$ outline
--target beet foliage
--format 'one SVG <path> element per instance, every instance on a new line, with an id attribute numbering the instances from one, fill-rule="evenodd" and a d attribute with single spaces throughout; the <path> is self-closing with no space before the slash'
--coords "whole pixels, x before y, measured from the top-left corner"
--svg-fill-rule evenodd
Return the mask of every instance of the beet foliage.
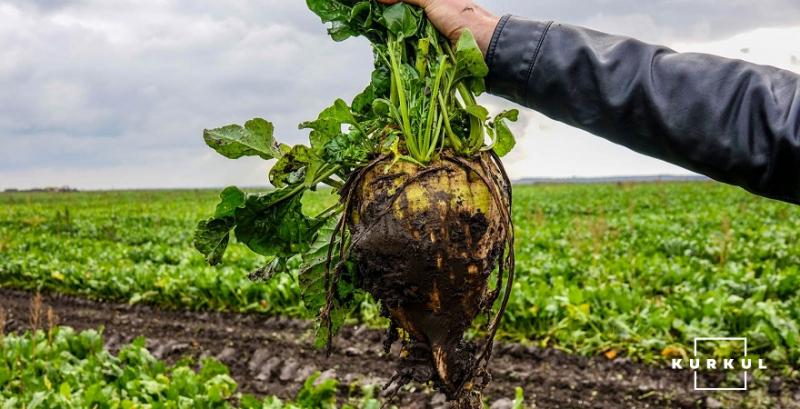
<path id="1" fill-rule="evenodd" d="M 517 121 L 518 111 L 510 110 L 491 118 L 487 109 L 476 102 L 476 96 L 484 92 L 488 68 L 472 34 L 466 29 L 454 45 L 439 34 L 420 9 L 402 3 L 386 6 L 374 0 L 307 0 L 308 7 L 329 25 L 329 35 L 338 42 L 359 35 L 370 40 L 374 54 L 374 68 L 369 85 L 349 104 L 340 99 L 319 114 L 318 119 L 300 124 L 300 128 L 310 130 L 309 144 L 290 146 L 275 141 L 271 122 L 256 118 L 241 126 L 232 125 L 204 132 L 205 143 L 227 158 L 257 156 L 267 160 L 277 159 L 268 176 L 275 190 L 261 194 L 248 194 L 233 186 L 224 190 L 213 217 L 199 223 L 193 242 L 211 265 L 221 262 L 231 235 L 258 254 L 273 258 L 270 264 L 252 275 L 263 280 L 289 270 L 287 264 L 300 261 L 300 278 L 305 307 L 320 312 L 319 345 L 325 345 L 362 298 L 357 267 L 349 252 L 353 239 L 350 231 L 359 225 L 350 217 L 357 214 L 351 204 L 363 189 L 362 180 L 379 166 L 387 173 L 402 161 L 414 167 L 400 176 L 407 178 L 398 191 L 383 196 L 390 208 L 406 187 L 424 180 L 435 165 L 449 160 L 448 173 L 455 166 L 464 168 L 466 181 L 479 174 L 485 184 L 480 193 L 494 201 L 481 210 L 461 202 L 473 199 L 477 192 L 451 198 L 452 206 L 491 213 L 499 224 L 500 253 L 482 267 L 485 282 L 497 258 L 509 253 L 499 264 L 513 270 L 513 242 L 510 215 L 510 186 L 499 159 L 513 149 L 515 141 L 506 121 Z M 327 184 L 341 195 L 340 203 L 313 217 L 303 214 L 301 200 L 305 192 Z M 489 309 L 496 298 L 500 280 L 494 294 L 488 295 Z M 435 186 L 417 187 L 447 195 Z M 498 319 L 493 320 L 489 334 L 496 332 Z M 387 186 L 387 192 L 398 187 Z"/>

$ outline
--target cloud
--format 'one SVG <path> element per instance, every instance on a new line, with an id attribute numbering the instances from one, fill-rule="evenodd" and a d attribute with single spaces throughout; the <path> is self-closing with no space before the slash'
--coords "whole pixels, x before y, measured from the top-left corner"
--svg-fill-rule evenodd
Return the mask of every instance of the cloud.
<path id="1" fill-rule="evenodd" d="M 6 0 L 7 3 L 22 8 L 39 12 L 51 12 L 57 10 L 59 10 L 71 5 L 75 5 L 81 3 L 81 0 Z"/>
<path id="2" fill-rule="evenodd" d="M 693 173 L 674 165 L 636 153 L 628 149 L 551 119 L 543 115 L 521 107 L 520 121 L 510 126 L 517 137 L 517 144 L 514 150 L 503 160 L 511 179 L 521 179 L 527 177 L 582 177 L 635 175 L 683 175 Z M 494 113 L 509 105 L 507 101 L 492 96 L 485 96 L 480 99 Z"/>
<path id="3" fill-rule="evenodd" d="M 716 40 L 758 28 L 796 25 L 800 17 L 800 4 L 795 0 L 674 0 L 563 0 L 492 0 L 482 2 L 498 12 L 515 14 L 543 20 L 556 20 L 563 23 L 585 25 L 602 31 L 633 36 L 652 42 L 697 41 Z"/>
<path id="4" fill-rule="evenodd" d="M 325 37 L 323 27 L 311 16 L 315 33 L 281 20 L 256 21 L 233 3 L 230 14 L 210 15 L 207 10 L 165 2 L 123 2 L 42 6 L 35 11 L 11 4 L 0 4 L 0 89 L 0 187 L 57 184 L 102 187 L 109 167 L 128 165 L 131 171 L 121 183 L 148 186 L 154 181 L 135 169 L 140 164 L 145 172 L 165 157 L 177 174 L 184 167 L 199 166 L 198 161 L 179 161 L 208 154 L 201 137 L 202 129 L 264 116 L 275 122 L 280 139 L 290 143 L 301 142 L 307 136 L 296 128 L 299 122 L 313 117 L 338 97 L 350 98 L 363 87 L 370 71 L 371 52 L 363 39 L 336 45 Z M 192 168 L 199 180 L 177 185 L 213 180 L 226 164 L 216 161 L 212 166 Z M 70 181 L 61 176 L 75 169 L 90 175 L 93 168 L 99 177 L 84 177 Z M 263 171 L 256 180 L 245 181 L 265 183 Z M 34 179 L 25 176 L 27 172 L 44 176 Z"/>
<path id="5" fill-rule="evenodd" d="M 730 58 L 743 59 L 760 64 L 769 65 L 787 70 L 791 70 L 800 73 L 797 64 L 797 57 L 800 53 L 800 26 L 783 28 L 762 28 L 721 40 L 709 42 L 697 42 L 677 43 L 673 44 L 674 48 L 680 51 L 687 52 L 711 53 Z"/>
<path id="6" fill-rule="evenodd" d="M 0 0 L 0 139 L 0 188 L 69 184 L 80 188 L 202 186 L 229 184 L 257 185 L 265 183 L 267 164 L 257 160 L 237 162 L 215 157 L 201 142 L 202 128 L 241 122 L 258 115 L 275 122 L 277 137 L 290 144 L 305 141 L 307 134 L 297 129 L 297 123 L 313 118 L 336 98 L 350 99 L 367 84 L 372 57 L 367 42 L 359 39 L 334 44 L 325 34 L 325 28 L 300 0 Z M 656 0 L 645 2 L 629 0 L 488 0 L 484 3 L 493 10 L 583 25 L 665 43 L 693 51 L 719 52 L 798 70 L 797 31 L 783 27 L 800 20 L 800 7 L 795 0 L 744 1 L 740 0 Z M 677 172 L 681 171 L 526 111 L 516 129 L 524 135 L 508 162 L 514 177 Z M 485 99 L 496 111 L 508 106 L 508 102 L 489 97 Z M 743 47 L 751 49 L 747 55 L 740 54 Z"/>

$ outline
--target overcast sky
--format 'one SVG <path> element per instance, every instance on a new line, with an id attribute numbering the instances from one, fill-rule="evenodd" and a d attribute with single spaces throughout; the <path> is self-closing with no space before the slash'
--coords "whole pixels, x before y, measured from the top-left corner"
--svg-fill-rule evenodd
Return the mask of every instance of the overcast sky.
<path id="1" fill-rule="evenodd" d="M 202 143 L 202 129 L 241 122 L 258 115 L 276 123 L 276 136 L 287 143 L 302 143 L 308 136 L 297 129 L 297 123 L 313 118 L 338 96 L 348 100 L 365 87 L 372 64 L 368 44 L 360 39 L 336 44 L 327 38 L 324 26 L 297 0 L 0 0 L 0 188 L 68 185 L 81 188 L 186 187 L 264 184 L 268 164 L 255 160 L 231 161 L 217 156 Z M 800 71 L 800 2 L 794 0 L 488 0 L 482 3 L 499 14 L 510 13 L 546 20 L 554 20 L 632 36 L 685 51 L 709 52 Z M 513 178 L 665 174 L 684 174 L 688 171 L 639 155 L 526 110 L 517 128 L 519 146 L 506 161 Z M 510 103 L 489 96 L 482 100 L 495 111 L 508 107 Z"/>

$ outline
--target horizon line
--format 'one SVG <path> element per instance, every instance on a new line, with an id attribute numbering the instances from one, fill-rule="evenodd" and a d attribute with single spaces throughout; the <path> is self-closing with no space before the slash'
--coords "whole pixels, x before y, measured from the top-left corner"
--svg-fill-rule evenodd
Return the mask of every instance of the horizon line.
<path id="1" fill-rule="evenodd" d="M 561 177 L 525 177 L 512 180 L 512 185 L 562 184 L 592 184 L 615 183 L 646 183 L 669 182 L 689 182 L 712 181 L 709 177 L 698 175 L 656 174 L 658 175 L 631 175 L 609 176 L 583 176 Z M 1 190 L 6 193 L 19 192 L 66 192 L 70 191 L 91 192 L 116 191 L 157 191 L 180 190 L 210 190 L 223 188 L 227 186 L 215 186 L 157 187 L 127 187 L 117 188 L 113 187 L 97 188 L 83 188 L 63 185 L 61 186 L 48 186 L 23 188 L 7 187 Z M 271 185 L 258 186 L 242 185 L 242 189 L 273 189 Z"/>

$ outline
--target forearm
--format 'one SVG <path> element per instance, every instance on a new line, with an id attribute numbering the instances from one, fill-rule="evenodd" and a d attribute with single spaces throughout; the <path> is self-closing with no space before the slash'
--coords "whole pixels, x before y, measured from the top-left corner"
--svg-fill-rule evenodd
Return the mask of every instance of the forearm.
<path id="1" fill-rule="evenodd" d="M 708 55 L 677 53 L 667 48 L 645 44 L 629 38 L 612 36 L 577 27 L 504 18 L 497 29 L 488 50 L 487 61 L 490 66 L 489 91 L 535 109 L 552 118 L 583 129 L 642 153 L 668 161 L 728 183 L 739 185 L 759 194 L 800 204 L 800 76 L 791 72 Z"/>

